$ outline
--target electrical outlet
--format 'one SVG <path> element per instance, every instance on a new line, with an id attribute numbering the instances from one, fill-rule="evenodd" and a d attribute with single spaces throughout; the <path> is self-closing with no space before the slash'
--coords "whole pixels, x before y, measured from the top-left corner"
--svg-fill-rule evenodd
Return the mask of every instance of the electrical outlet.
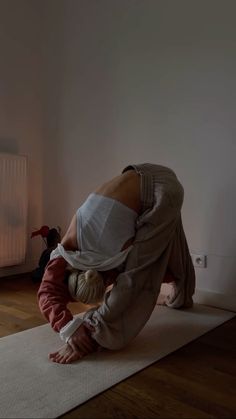
<path id="1" fill-rule="evenodd" d="M 200 268 L 206 268 L 207 266 L 207 257 L 206 255 L 198 254 L 191 254 L 192 260 L 194 266 Z"/>

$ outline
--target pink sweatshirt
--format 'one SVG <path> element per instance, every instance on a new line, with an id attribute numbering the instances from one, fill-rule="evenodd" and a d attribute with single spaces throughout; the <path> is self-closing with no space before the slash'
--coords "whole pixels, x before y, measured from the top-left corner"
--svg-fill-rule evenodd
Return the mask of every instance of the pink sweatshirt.
<path id="1" fill-rule="evenodd" d="M 67 303 L 75 301 L 71 296 L 68 290 L 67 284 L 65 280 L 66 276 L 66 269 L 67 263 L 64 259 L 60 257 L 49 261 L 46 267 L 42 282 L 39 288 L 38 293 L 38 299 L 39 307 L 41 312 L 51 325 L 53 329 L 58 333 L 67 323 L 73 319 L 73 315 L 67 307 Z"/>

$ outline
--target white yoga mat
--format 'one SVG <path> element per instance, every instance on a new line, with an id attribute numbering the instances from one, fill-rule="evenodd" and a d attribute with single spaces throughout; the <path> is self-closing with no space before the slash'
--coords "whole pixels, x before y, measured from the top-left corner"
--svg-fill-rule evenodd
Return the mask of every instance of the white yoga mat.
<path id="1" fill-rule="evenodd" d="M 67 412 L 100 393 L 186 344 L 235 316 L 235 313 L 196 304 L 191 310 L 176 310 L 161 306 L 157 306 L 145 327 L 129 346 L 119 351 L 106 351 L 90 355 L 75 364 L 63 365 L 53 363 L 48 360 L 47 354 L 59 348 L 62 344 L 57 334 L 53 332 L 49 325 L 44 325 L 9 336 L 0 339 L 0 418 L 55 418 Z"/>

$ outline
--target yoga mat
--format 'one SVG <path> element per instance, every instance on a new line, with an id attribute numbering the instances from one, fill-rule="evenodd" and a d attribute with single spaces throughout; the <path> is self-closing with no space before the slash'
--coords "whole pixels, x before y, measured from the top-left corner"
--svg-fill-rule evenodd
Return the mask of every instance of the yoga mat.
<path id="1" fill-rule="evenodd" d="M 235 316 L 235 313 L 196 304 L 192 309 L 184 310 L 176 310 L 161 306 L 156 306 L 149 321 L 141 332 L 125 349 L 117 351 L 105 351 L 89 355 L 76 363 L 67 365 L 56 364 L 49 361 L 47 357 L 48 353 L 58 349 L 62 344 L 57 334 L 53 332 L 49 325 L 44 325 L 8 336 L 0 339 L 0 418 L 55 418 L 65 413 L 135 373 L 141 370 Z"/>

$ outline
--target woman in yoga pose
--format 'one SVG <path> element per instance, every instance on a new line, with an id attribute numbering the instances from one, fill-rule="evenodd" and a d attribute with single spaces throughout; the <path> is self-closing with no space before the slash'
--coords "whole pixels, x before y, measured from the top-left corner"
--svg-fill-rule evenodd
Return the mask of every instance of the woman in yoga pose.
<path id="1" fill-rule="evenodd" d="M 166 167 L 147 163 L 127 166 L 120 175 L 107 182 L 90 194 L 83 205 L 77 210 L 66 233 L 58 247 L 53 251 L 38 292 L 38 298 L 40 310 L 50 323 L 53 329 L 58 332 L 65 345 L 57 351 L 48 355 L 52 361 L 62 363 L 73 362 L 100 348 L 119 349 L 128 344 L 141 330 L 148 320 L 156 304 L 162 282 L 167 282 L 173 285 L 171 294 L 166 297 L 164 304 L 172 308 L 191 307 L 195 286 L 195 275 L 193 266 L 181 220 L 181 209 L 183 201 L 183 189 L 174 172 Z M 93 305 L 85 314 L 82 320 L 73 316 L 67 306 L 69 302 L 78 300 Z"/>

